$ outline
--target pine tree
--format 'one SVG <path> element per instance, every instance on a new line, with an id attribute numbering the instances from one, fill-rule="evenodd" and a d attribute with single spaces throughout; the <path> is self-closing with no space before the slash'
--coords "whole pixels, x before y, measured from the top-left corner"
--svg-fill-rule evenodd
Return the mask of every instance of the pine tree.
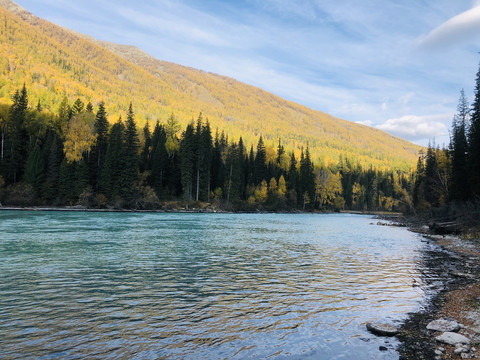
<path id="1" fill-rule="evenodd" d="M 450 145 L 450 149 L 452 165 L 451 176 L 450 195 L 450 199 L 463 201 L 468 199 L 470 193 L 469 188 L 469 181 L 467 171 L 467 154 L 468 146 L 466 136 L 466 125 L 469 119 L 469 106 L 463 89 L 462 88 L 457 109 L 457 113 L 454 117 L 452 125 L 452 131 Z"/>
<path id="2" fill-rule="evenodd" d="M 255 166 L 254 170 L 255 182 L 256 185 L 260 184 L 262 180 L 266 180 L 268 173 L 266 161 L 266 149 L 263 140 L 262 136 L 260 136 L 257 146 L 257 150 L 255 158 Z"/>
<path id="3" fill-rule="evenodd" d="M 135 122 L 132 104 L 130 104 L 127 114 L 127 118 L 125 126 L 125 135 L 124 158 L 125 165 L 122 189 L 122 193 L 125 200 L 133 200 L 128 198 L 133 194 L 133 188 L 137 178 L 138 166 L 138 160 L 139 140 Z"/>
<path id="4" fill-rule="evenodd" d="M 80 114 L 80 113 L 84 112 L 85 108 L 84 104 L 81 100 L 80 98 L 77 98 L 72 107 L 71 112 L 72 110 L 72 115 Z"/>
<path id="5" fill-rule="evenodd" d="M 194 124 L 190 123 L 183 134 L 182 139 L 180 143 L 180 161 L 181 181 L 183 190 L 183 194 L 186 200 L 192 201 L 193 197 L 193 185 L 194 179 L 196 158 L 195 149 L 195 135 Z"/>
<path id="6" fill-rule="evenodd" d="M 120 117 L 120 119 L 112 127 L 109 134 L 107 151 L 105 159 L 105 164 L 103 169 L 101 178 L 100 189 L 111 201 L 115 201 L 122 196 L 122 186 L 125 169 L 124 140 L 125 127 Z"/>
<path id="7" fill-rule="evenodd" d="M 22 179 L 27 153 L 28 136 L 26 131 L 25 124 L 27 115 L 28 97 L 25 83 L 21 91 L 16 91 L 13 97 L 13 103 L 10 108 L 9 119 L 9 130 L 7 133 L 7 140 L 6 151 L 4 162 L 4 171 L 6 183 L 16 183 Z"/>
<path id="8" fill-rule="evenodd" d="M 166 148 L 166 133 L 163 127 L 157 121 L 156 125 L 154 129 L 151 141 L 151 174 L 149 183 L 153 188 L 159 198 L 163 197 L 164 188 L 164 184 L 166 177 L 166 173 L 168 161 L 168 154 Z"/>
<path id="9" fill-rule="evenodd" d="M 305 209 L 307 204 L 309 204 L 309 207 L 314 207 L 315 191 L 315 178 L 313 165 L 310 158 L 308 144 L 304 155 L 303 150 L 302 150 L 300 162 L 300 170 L 299 177 L 300 191 L 301 199 L 303 203 L 303 209 Z"/>
<path id="10" fill-rule="evenodd" d="M 480 196 L 480 67 L 476 77 L 475 96 L 472 111 L 470 126 L 468 132 L 468 151 L 467 162 L 468 176 L 473 194 Z"/>
<path id="11" fill-rule="evenodd" d="M 150 171 L 151 169 L 151 135 L 148 122 L 144 125 L 143 131 L 144 139 L 144 143 L 140 156 L 139 162 L 139 166 L 140 172 Z"/>
<path id="12" fill-rule="evenodd" d="M 425 188 L 424 192 L 425 196 L 425 200 L 433 207 L 437 207 L 439 204 L 439 200 L 435 190 L 437 180 L 438 168 L 436 152 L 434 145 L 429 144 L 427 151 L 425 165 Z"/>
<path id="13" fill-rule="evenodd" d="M 101 175 L 103 171 L 108 145 L 108 121 L 104 102 L 102 101 L 99 105 L 94 124 L 94 133 L 96 137 L 96 142 L 92 149 L 90 160 L 90 168 L 91 182 L 97 192 L 101 182 Z"/>
<path id="14" fill-rule="evenodd" d="M 25 181 L 31 185 L 37 194 L 40 192 L 41 185 L 43 184 L 45 171 L 45 162 L 41 152 L 40 148 L 37 143 L 30 152 L 25 165 Z"/>

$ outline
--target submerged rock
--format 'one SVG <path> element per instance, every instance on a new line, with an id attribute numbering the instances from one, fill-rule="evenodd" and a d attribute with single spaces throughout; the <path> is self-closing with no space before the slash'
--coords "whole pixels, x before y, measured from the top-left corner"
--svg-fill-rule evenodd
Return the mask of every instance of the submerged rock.
<path id="1" fill-rule="evenodd" d="M 448 320 L 444 319 L 439 319 L 437 320 L 432 321 L 427 325 L 427 329 L 430 330 L 444 332 L 455 332 L 459 330 L 460 329 L 460 325 L 455 321 Z"/>
<path id="2" fill-rule="evenodd" d="M 470 339 L 460 334 L 452 332 L 444 332 L 444 333 L 434 338 L 437 340 L 437 341 L 451 345 L 462 344 L 469 344 L 471 343 Z"/>
<path id="3" fill-rule="evenodd" d="M 398 329 L 394 326 L 393 325 L 375 322 L 371 322 L 373 323 L 367 323 L 366 326 L 367 330 L 377 335 L 386 336 L 393 336 L 397 334 L 398 333 Z"/>

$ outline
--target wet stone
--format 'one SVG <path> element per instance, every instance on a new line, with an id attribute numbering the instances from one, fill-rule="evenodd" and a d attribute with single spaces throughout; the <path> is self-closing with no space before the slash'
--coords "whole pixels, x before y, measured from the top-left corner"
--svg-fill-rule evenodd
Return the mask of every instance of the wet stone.
<path id="1" fill-rule="evenodd" d="M 394 336 L 398 333 L 398 329 L 394 326 L 393 325 L 376 322 L 371 322 L 373 323 L 367 323 L 366 326 L 369 331 L 377 335 L 386 336 Z"/>

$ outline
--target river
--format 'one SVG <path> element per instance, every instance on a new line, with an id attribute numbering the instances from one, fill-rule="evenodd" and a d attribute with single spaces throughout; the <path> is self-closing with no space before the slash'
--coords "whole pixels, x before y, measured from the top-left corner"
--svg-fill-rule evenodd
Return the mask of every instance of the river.
<path id="1" fill-rule="evenodd" d="M 169 359 L 398 359 L 396 338 L 375 337 L 365 329 L 365 322 L 380 320 L 399 325 L 408 312 L 419 310 L 427 299 L 421 276 L 429 271 L 423 267 L 421 253 L 426 245 L 418 235 L 403 228 L 376 225 L 377 221 L 369 216 L 342 214 L 265 214 L 111 213 L 48 211 L 0 211 L 0 357 L 7 359 L 31 358 L 64 359 L 104 358 Z"/>

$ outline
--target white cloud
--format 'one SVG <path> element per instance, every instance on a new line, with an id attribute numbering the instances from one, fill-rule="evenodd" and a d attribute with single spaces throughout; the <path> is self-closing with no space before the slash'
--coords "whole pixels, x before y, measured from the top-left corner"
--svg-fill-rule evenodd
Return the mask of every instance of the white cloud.
<path id="1" fill-rule="evenodd" d="M 474 39 L 474 40 L 478 39 L 478 33 L 480 30 L 480 1 L 476 1 L 475 6 L 471 9 L 453 17 L 434 29 L 427 35 L 421 39 L 419 44 L 421 48 L 427 48 L 427 49 L 445 46 Z"/>
<path id="2" fill-rule="evenodd" d="M 373 121 L 369 120 L 364 120 L 366 121 L 356 121 L 357 124 L 365 125 L 367 126 L 371 126 L 373 125 Z"/>
<path id="3" fill-rule="evenodd" d="M 415 115 L 408 115 L 398 118 L 389 119 L 384 123 L 376 126 L 377 128 L 385 131 L 397 136 L 413 141 L 436 138 L 442 138 L 448 135 L 448 130 L 445 124 L 448 120 L 452 118 L 452 114 L 438 114 L 436 115 L 427 115 L 423 116 Z"/>

